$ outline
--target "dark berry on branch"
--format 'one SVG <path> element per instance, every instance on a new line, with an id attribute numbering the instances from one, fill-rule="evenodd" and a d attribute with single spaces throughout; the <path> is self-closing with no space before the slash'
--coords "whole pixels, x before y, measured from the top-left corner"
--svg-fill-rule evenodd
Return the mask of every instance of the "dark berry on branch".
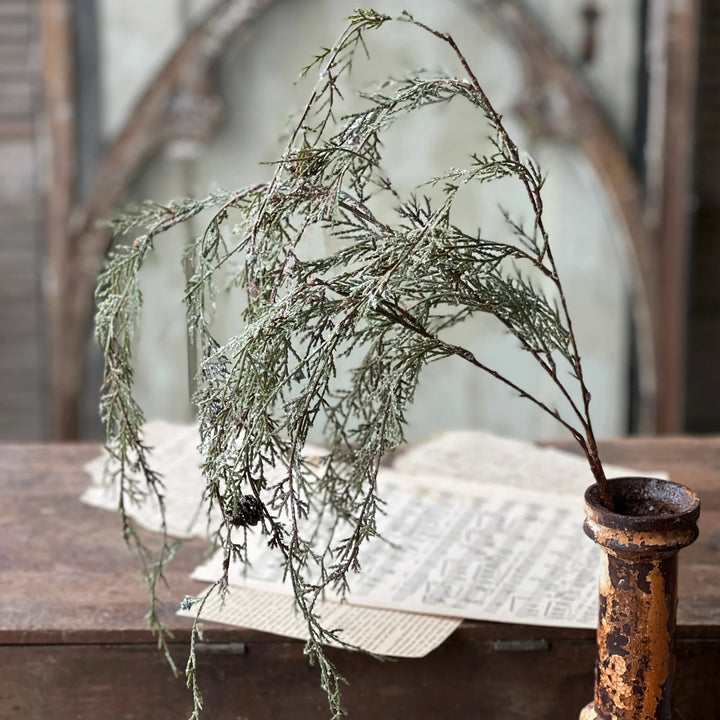
<path id="1" fill-rule="evenodd" d="M 244 495 L 240 499 L 237 512 L 231 519 L 232 524 L 236 527 L 256 526 L 262 517 L 262 505 L 258 499 L 252 495 Z"/>

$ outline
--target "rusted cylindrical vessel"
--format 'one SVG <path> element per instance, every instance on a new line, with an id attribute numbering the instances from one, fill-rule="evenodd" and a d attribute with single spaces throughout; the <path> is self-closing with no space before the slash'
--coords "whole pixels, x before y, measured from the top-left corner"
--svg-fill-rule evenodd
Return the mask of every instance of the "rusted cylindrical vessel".
<path id="1" fill-rule="evenodd" d="M 615 506 L 613 513 L 601 504 L 598 485 L 589 488 L 585 496 L 586 521 L 584 527 L 586 534 L 603 548 L 604 553 L 600 578 L 596 673 L 594 699 L 580 714 L 580 720 L 673 720 L 672 685 L 674 673 L 674 644 L 676 620 L 678 552 L 696 539 L 700 503 L 696 494 L 682 485 L 652 478 L 627 477 L 610 480 Z"/>

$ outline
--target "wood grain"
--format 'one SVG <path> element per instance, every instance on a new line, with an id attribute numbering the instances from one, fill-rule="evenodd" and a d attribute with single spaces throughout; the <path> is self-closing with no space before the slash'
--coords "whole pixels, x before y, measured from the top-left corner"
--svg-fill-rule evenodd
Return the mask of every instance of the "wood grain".
<path id="1" fill-rule="evenodd" d="M 59 720 L 70 716 L 89 718 L 186 718 L 191 701 L 182 679 L 174 679 L 144 622 L 147 600 L 134 557 L 125 549 L 117 517 L 83 505 L 77 499 L 89 482 L 81 467 L 100 451 L 97 445 L 0 446 L 0 668 L 0 718 Z M 435 720 L 446 716 L 498 720 L 574 720 L 593 692 L 594 631 L 466 621 L 447 642 L 424 659 L 382 663 L 363 655 L 336 651 L 332 655 L 351 684 L 345 694 L 351 718 Z M 720 718 L 720 534 L 720 439 L 667 438 L 626 440 L 602 443 L 603 459 L 644 469 L 663 469 L 698 492 L 703 503 L 700 539 L 680 555 L 681 573 L 676 694 L 679 710 L 688 718 Z M 328 716 L 316 669 L 309 667 L 299 642 L 249 630 L 208 624 L 200 651 L 200 680 L 207 702 L 205 716 L 214 720 L 323 718 Z M 176 601 L 201 587 L 188 579 L 188 572 L 203 558 L 204 544 L 194 540 L 183 547 L 169 573 L 167 622 L 175 633 L 173 651 L 180 666 L 185 667 L 189 622 L 172 614 Z M 501 640 L 512 640 L 535 649 L 509 652 Z"/>

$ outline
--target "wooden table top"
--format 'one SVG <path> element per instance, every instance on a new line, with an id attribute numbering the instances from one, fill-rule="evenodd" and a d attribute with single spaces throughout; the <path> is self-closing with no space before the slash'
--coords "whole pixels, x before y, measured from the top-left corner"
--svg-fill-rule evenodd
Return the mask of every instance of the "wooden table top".
<path id="1" fill-rule="evenodd" d="M 78 499 L 90 482 L 82 466 L 100 453 L 98 444 L 46 444 L 42 445 L 0 445 L 0 644 L 109 643 L 144 643 L 153 641 L 144 621 L 148 603 L 137 560 L 125 547 L 118 516 L 82 504 Z M 607 462 L 648 470 L 667 470 L 673 480 L 687 485 L 698 493 L 702 504 L 699 541 L 681 552 L 678 620 L 680 636 L 717 636 L 720 631 L 720 437 L 706 438 L 665 437 L 646 439 L 627 439 L 601 443 L 602 458 Z M 189 573 L 203 559 L 205 544 L 197 539 L 185 543 L 168 572 L 169 588 L 164 595 L 168 602 L 164 618 L 179 643 L 188 640 L 190 621 L 173 614 L 184 594 L 197 594 L 203 585 L 190 580 Z M 209 629 L 208 640 L 218 642 L 271 639 L 262 633 L 218 626 Z M 464 625 L 491 638 L 499 632 L 496 623 L 469 622 Z M 586 635 L 593 631 L 550 628 L 542 630 L 547 637 Z M 523 636 L 528 627 L 502 625 L 502 637 Z"/>

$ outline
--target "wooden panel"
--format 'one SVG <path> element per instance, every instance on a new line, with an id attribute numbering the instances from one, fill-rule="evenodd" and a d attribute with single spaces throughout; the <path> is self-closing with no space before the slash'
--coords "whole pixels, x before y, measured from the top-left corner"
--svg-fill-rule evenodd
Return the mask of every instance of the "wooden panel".
<path id="1" fill-rule="evenodd" d="M 18 2 L 4 0 L 0 6 L 0 148 L 0 293 L 0 439 L 40 439 L 43 435 L 43 386 L 44 378 L 41 274 L 43 266 L 41 202 L 42 193 L 37 131 L 39 125 L 36 113 L 40 83 L 35 32 L 37 0 Z"/>
<path id="2" fill-rule="evenodd" d="M 12 303 L 0 292 L 0 327 L 8 328 L 7 342 L 12 342 L 16 336 L 31 335 L 34 343 L 40 326 L 40 315 L 41 309 L 39 304 L 27 302 Z M 9 329 L 14 327 L 16 331 L 15 335 L 11 334 Z M 6 343 L 3 352 L 9 351 Z M 3 258 L 0 254 L 0 266 Z M 32 354 L 37 355 L 34 350 Z"/>
<path id="3" fill-rule="evenodd" d="M 2 121 L 0 124 L 0 142 L 4 142 L 8 140 L 15 140 L 20 139 L 24 140 L 31 139 L 34 134 L 33 125 L 26 119 L 22 118 L 18 119 L 11 118 Z"/>
<path id="4" fill-rule="evenodd" d="M 89 481 L 81 466 L 99 452 L 98 446 L 92 445 L 0 446 L 0 577 L 4 609 L 0 616 L 0 642 L 31 642 L 34 633 L 38 642 L 53 642 L 69 633 L 84 643 L 111 631 L 118 642 L 125 632 L 137 642 L 151 639 L 145 628 L 146 593 L 140 585 L 135 559 L 129 555 L 121 538 L 119 520 L 105 512 L 79 504 L 78 498 Z M 679 622 L 699 634 L 720 634 L 720 565 L 718 561 L 718 534 L 720 530 L 720 438 L 710 440 L 661 438 L 602 443 L 603 460 L 643 470 L 665 469 L 672 478 L 697 490 L 703 503 L 700 539 L 683 552 Z M 186 579 L 189 572 L 203 557 L 203 544 L 197 541 L 185 544 L 170 570 L 171 596 L 177 599 L 202 587 Z M 169 619 L 173 631 L 187 632 L 188 622 L 173 615 Z M 77 613 L 77 607 L 102 607 L 102 613 Z"/>
<path id="5" fill-rule="evenodd" d="M 31 110 L 31 91 L 23 77 L 20 80 L 6 77 L 0 85 L 0 114 L 12 112 L 19 114 L 29 114 Z M 0 36 L 0 43 L 2 39 Z"/>
<path id="6" fill-rule="evenodd" d="M 27 14 L 27 7 L 28 3 L 24 0 L 4 0 L 0 5 L 0 21 L 11 21 L 19 18 L 24 19 Z"/>
<path id="7" fill-rule="evenodd" d="M 720 374 L 717 369 L 720 355 L 720 240 L 720 149 L 720 88 L 718 71 L 720 67 L 720 7 L 718 3 L 704 2 L 702 8 L 702 22 L 700 28 L 700 48 L 698 90 L 696 171 L 695 175 L 697 207 L 692 257 L 689 298 L 686 428 L 693 432 L 720 432 Z"/>
<path id="8" fill-rule="evenodd" d="M 381 663 L 364 655 L 331 653 L 349 682 L 343 693 L 350 719 L 396 720 L 400 718 L 427 720 L 450 717 L 484 720 L 573 720 L 592 694 L 593 640 L 553 642 L 546 652 L 495 652 L 493 643 L 474 637 L 470 624 L 455 633 L 443 646 L 423 659 Z M 2 717 L 29 720 L 65 720 L 71 712 L 73 717 L 148 720 L 189 717 L 192 703 L 182 678 L 174 678 L 162 655 L 152 645 L 100 646 L 39 646 L 0 646 Z M 289 720 L 330 717 L 315 669 L 308 666 L 300 643 L 270 640 L 199 650 L 199 679 L 205 700 L 204 717 L 220 720 Z M 675 685 L 676 705 L 684 718 L 720 718 L 720 685 L 710 679 L 720 677 L 720 652 L 716 643 L 710 648 L 700 642 L 688 640 L 677 643 L 678 669 Z M 172 652 L 178 666 L 185 667 L 185 650 L 177 645 Z"/>
<path id="9" fill-rule="evenodd" d="M 89 481 L 80 468 L 99 451 L 96 445 L 0 446 L 0 586 L 4 590 L 0 620 L 0 717 L 36 720 L 64 720 L 67 716 L 146 719 L 188 717 L 191 702 L 182 680 L 174 679 L 144 624 L 146 600 L 134 560 L 124 548 L 118 521 L 107 513 L 81 505 L 76 498 Z M 337 651 L 331 654 L 350 683 L 345 695 L 351 718 L 434 720 L 445 716 L 494 720 L 572 720 L 591 695 L 595 639 L 592 631 L 466 621 L 447 642 L 424 659 L 380 663 L 364 655 Z M 681 554 L 680 622 L 676 687 L 677 706 L 686 718 L 720 718 L 720 569 L 718 562 L 720 527 L 720 439 L 663 438 L 602 443 L 605 460 L 646 469 L 664 469 L 699 492 L 703 504 L 700 539 Z M 300 643 L 241 628 L 208 624 L 199 654 L 199 677 L 206 701 L 205 717 L 220 720 L 322 718 L 329 716 L 316 669 L 309 668 Z M 187 580 L 187 572 L 203 557 L 203 544 L 195 540 L 183 547 L 169 575 L 173 604 L 187 592 L 196 592 L 200 585 Z M 167 621 L 175 633 L 174 658 L 184 667 L 189 620 L 168 614 Z M 507 652 L 495 643 L 499 640 L 530 641 L 531 651 Z"/>
<path id="10" fill-rule="evenodd" d="M 687 392 L 686 384 L 687 368 L 686 338 L 687 324 L 688 270 L 691 252 L 693 166 L 692 161 L 695 140 L 698 37 L 700 22 L 700 0 L 683 1 L 657 4 L 666 14 L 666 32 L 664 53 L 666 57 L 666 71 L 659 74 L 664 80 L 665 110 L 662 159 L 662 188 L 659 223 L 657 229 L 659 268 L 659 346 L 658 383 L 662 390 L 658 399 L 658 432 L 674 433 L 683 431 Z"/>

